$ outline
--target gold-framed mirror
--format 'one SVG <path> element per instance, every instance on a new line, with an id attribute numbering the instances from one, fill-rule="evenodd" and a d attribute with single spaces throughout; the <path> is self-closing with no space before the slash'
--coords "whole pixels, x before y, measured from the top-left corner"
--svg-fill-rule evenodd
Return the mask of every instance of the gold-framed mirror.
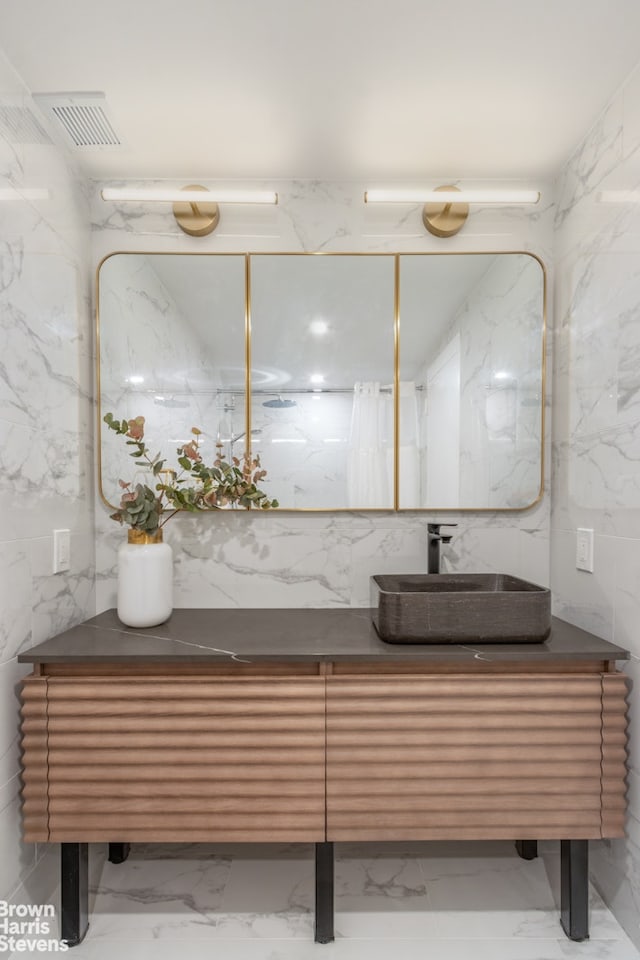
<path id="1" fill-rule="evenodd" d="M 144 415 L 147 445 L 172 459 L 194 425 L 203 430 L 202 451 L 206 458 L 219 445 L 225 457 L 242 456 L 250 444 L 268 474 L 260 486 L 286 510 L 525 510 L 542 495 L 544 414 L 545 276 L 542 262 L 531 253 L 304 253 L 198 254 L 116 252 L 101 261 L 97 276 L 100 491 L 109 506 L 119 502 L 118 478 L 132 479 L 127 450 L 100 422 L 107 411 L 126 418 Z"/>

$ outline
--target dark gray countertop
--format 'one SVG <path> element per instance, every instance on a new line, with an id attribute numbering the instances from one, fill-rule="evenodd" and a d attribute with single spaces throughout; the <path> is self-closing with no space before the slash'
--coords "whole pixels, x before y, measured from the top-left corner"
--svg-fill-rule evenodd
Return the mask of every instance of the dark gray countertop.
<path id="1" fill-rule="evenodd" d="M 543 643 L 509 644 L 389 644 L 380 640 L 373 626 L 369 608 L 331 609 L 209 609 L 175 609 L 167 623 L 152 628 L 138 629 L 123 627 L 114 610 L 109 610 L 20 654 L 18 660 L 23 663 L 122 662 L 217 662 L 231 659 L 239 662 L 288 661 L 432 660 L 537 661 L 623 660 L 629 657 L 628 651 L 554 617 L 550 637 Z"/>

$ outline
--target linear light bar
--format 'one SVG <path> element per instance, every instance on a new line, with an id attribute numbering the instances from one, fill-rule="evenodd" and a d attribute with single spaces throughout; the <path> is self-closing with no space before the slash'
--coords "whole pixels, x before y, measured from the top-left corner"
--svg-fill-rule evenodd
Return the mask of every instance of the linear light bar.
<path id="1" fill-rule="evenodd" d="M 377 189 L 366 191 L 364 195 L 365 203 L 377 202 L 388 203 L 423 203 L 422 218 L 426 231 L 439 238 L 448 238 L 458 233 L 467 220 L 470 204 L 534 204 L 540 200 L 540 192 L 531 190 L 506 190 L 484 189 L 463 190 L 450 184 L 440 186 L 434 190 L 418 189 Z"/>
<path id="2" fill-rule="evenodd" d="M 0 201 L 27 200 L 48 200 L 50 196 L 49 190 L 45 188 L 22 188 L 18 189 L 10 187 L 6 188 L 0 188 Z"/>
<path id="3" fill-rule="evenodd" d="M 441 203 L 516 204 L 534 204 L 539 201 L 540 195 L 539 191 L 527 190 L 432 190 L 375 189 L 365 191 L 364 198 L 365 203 L 379 202 L 396 203 Z"/>
<path id="4" fill-rule="evenodd" d="M 612 203 L 635 204 L 640 203 L 640 190 L 602 190 L 597 196 L 597 201 L 604 203 Z"/>
<path id="5" fill-rule="evenodd" d="M 214 231 L 220 220 L 219 203 L 262 204 L 278 204 L 278 194 L 272 191 L 226 189 L 214 190 L 195 184 L 190 184 L 181 189 L 169 188 L 105 188 L 100 191 L 103 201 L 149 203 L 171 203 L 173 207 L 173 214 L 180 229 L 191 236 L 198 237 L 207 236 Z"/>
<path id="6" fill-rule="evenodd" d="M 272 191 L 250 190 L 213 190 L 137 188 L 105 188 L 100 191 L 103 201 L 131 202 L 206 203 L 278 204 L 278 194 Z"/>

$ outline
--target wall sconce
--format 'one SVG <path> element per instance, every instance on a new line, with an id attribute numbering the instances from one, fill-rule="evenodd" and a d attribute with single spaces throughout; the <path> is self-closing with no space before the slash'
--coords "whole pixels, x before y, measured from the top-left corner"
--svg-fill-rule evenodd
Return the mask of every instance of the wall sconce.
<path id="1" fill-rule="evenodd" d="M 539 201 L 540 195 L 539 191 L 523 190 L 463 190 L 451 185 L 429 190 L 378 189 L 365 191 L 364 203 L 379 202 L 406 203 L 424 203 L 422 218 L 426 230 L 434 236 L 445 238 L 457 234 L 466 221 L 470 203 L 487 204 L 533 204 Z"/>
<path id="2" fill-rule="evenodd" d="M 147 203 L 152 202 L 172 203 L 174 216 L 180 228 L 191 236 L 205 237 L 214 231 L 220 220 L 219 203 L 245 203 L 278 204 L 278 194 L 272 191 L 248 190 L 213 190 L 197 185 L 190 185 L 180 189 L 130 188 L 106 188 L 101 191 L 101 197 L 105 201 Z"/>

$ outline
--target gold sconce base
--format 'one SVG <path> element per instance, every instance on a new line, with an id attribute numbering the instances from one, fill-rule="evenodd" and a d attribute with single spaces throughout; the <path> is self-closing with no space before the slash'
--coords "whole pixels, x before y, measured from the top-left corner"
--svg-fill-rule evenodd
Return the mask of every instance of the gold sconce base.
<path id="1" fill-rule="evenodd" d="M 431 203 L 424 204 L 422 216 L 423 223 L 427 231 L 433 235 L 442 238 L 446 238 L 454 235 L 462 228 L 468 216 L 469 207 L 467 203 Z M 458 188 L 451 186 L 436 187 L 436 191 L 459 192 Z"/>
<path id="2" fill-rule="evenodd" d="M 202 237 L 211 234 L 216 228 L 220 219 L 219 207 L 217 203 L 211 202 L 197 203 L 186 201 L 173 203 L 173 213 L 179 227 L 190 236 Z M 207 188 L 197 185 L 188 185 L 182 189 L 193 191 L 200 190 L 207 192 Z"/>

